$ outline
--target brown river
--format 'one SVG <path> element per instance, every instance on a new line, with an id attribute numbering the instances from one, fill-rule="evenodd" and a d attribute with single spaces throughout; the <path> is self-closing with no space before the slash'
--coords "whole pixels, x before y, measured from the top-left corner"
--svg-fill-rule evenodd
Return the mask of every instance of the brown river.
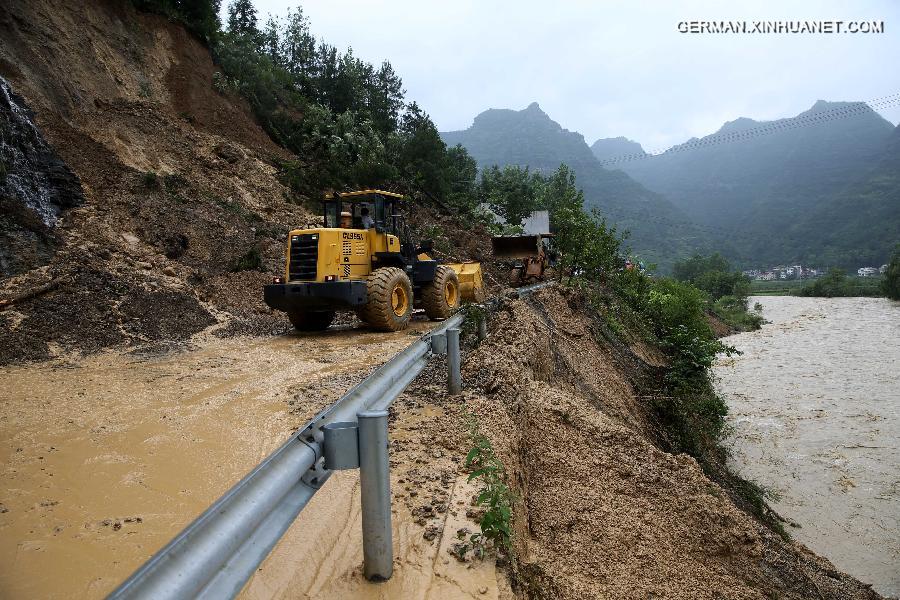
<path id="1" fill-rule="evenodd" d="M 729 405 L 733 464 L 739 473 L 778 494 L 772 506 L 788 523 L 787 529 L 794 538 L 886 596 L 900 596 L 900 304 L 882 298 L 839 298 L 755 297 L 750 303 L 761 302 L 767 322 L 761 330 L 732 336 L 724 340 L 742 351 L 744 355 L 720 360 L 715 369 L 719 389 Z"/>

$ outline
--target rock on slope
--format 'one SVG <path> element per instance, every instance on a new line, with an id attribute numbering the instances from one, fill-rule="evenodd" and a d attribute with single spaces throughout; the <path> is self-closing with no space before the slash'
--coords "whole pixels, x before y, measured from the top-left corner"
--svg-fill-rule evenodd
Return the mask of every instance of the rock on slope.
<path id="1" fill-rule="evenodd" d="M 215 71 L 208 49 L 181 28 L 160 16 L 137 13 L 128 2 L 111 0 L 83 3 L 14 0 L 0 5 L 0 73 L 34 112 L 37 128 L 81 182 L 85 202 L 62 211 L 55 226 L 42 232 L 47 250 L 5 267 L 0 276 L 0 293 L 5 309 L 0 314 L 0 362 L 45 358 L 70 351 L 90 351 L 109 346 L 183 339 L 218 322 L 228 321 L 232 331 L 272 329 L 282 322 L 269 316 L 260 300 L 260 286 L 268 276 L 253 270 L 235 272 L 242 263 L 274 272 L 283 258 L 282 232 L 310 220 L 310 214 L 285 200 L 286 189 L 278 182 L 275 160 L 283 154 L 256 124 L 243 101 L 216 93 L 211 82 Z"/>
<path id="2" fill-rule="evenodd" d="M 466 357 L 464 377 L 473 390 L 465 400 L 504 463 L 518 499 L 515 511 L 514 572 L 520 598 L 828 598 L 880 598 L 869 587 L 844 574 L 799 544 L 785 541 L 734 505 L 727 492 L 706 477 L 696 461 L 686 455 L 671 455 L 658 447 L 653 422 L 639 396 L 652 388 L 655 367 L 644 359 L 658 363 L 646 349 L 636 352 L 623 344 L 608 342 L 579 295 L 549 288 L 525 300 L 509 302 L 493 315 L 488 339 Z"/>

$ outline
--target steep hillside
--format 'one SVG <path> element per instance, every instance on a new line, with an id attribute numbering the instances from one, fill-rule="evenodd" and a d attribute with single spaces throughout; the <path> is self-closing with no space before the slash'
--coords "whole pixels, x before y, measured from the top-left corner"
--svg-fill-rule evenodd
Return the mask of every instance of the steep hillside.
<path id="1" fill-rule="evenodd" d="M 282 327 L 283 320 L 269 315 L 260 301 L 259 286 L 277 269 L 284 253 L 281 239 L 286 228 L 307 222 L 311 215 L 286 200 L 286 190 L 278 180 L 275 159 L 284 155 L 256 124 L 242 101 L 215 93 L 212 83 L 214 69 L 208 49 L 179 26 L 159 16 L 137 13 L 127 1 L 107 0 L 82 4 L 18 0 L 0 6 L 0 74 L 34 114 L 34 124 L 67 169 L 80 181 L 83 198 L 54 207 L 52 218 L 42 218 L 22 195 L 5 188 L 3 203 L 20 214 L 13 223 L 5 219 L 0 231 L 16 233 L 34 250 L 2 262 L 0 362 L 43 358 L 71 351 L 89 351 L 111 346 L 183 339 L 220 322 L 225 332 L 265 330 Z M 6 181 L 29 169 L 12 162 L 4 168 Z"/>
<path id="2" fill-rule="evenodd" d="M 505 465 L 515 496 L 513 571 L 519 599 L 561 598 L 798 599 L 877 599 L 881 596 L 799 544 L 785 540 L 749 515 L 727 481 L 712 481 L 690 455 L 668 453 L 659 442 L 659 430 L 649 406 L 660 364 L 653 352 L 614 338 L 580 294 L 547 288 L 526 299 L 507 302 L 491 317 L 490 336 L 464 360 L 465 409 L 475 416 Z M 425 439 L 445 440 L 446 420 L 424 432 Z M 465 415 L 457 415 L 456 422 L 465 423 Z"/>
<path id="3" fill-rule="evenodd" d="M 762 123 L 745 117 L 725 124 L 718 132 L 700 139 L 693 139 L 656 157 L 621 162 L 614 165 L 650 189 L 664 195 L 696 221 L 716 232 L 731 256 L 749 265 L 800 261 L 807 263 L 859 266 L 857 260 L 868 263 L 883 262 L 896 239 L 897 228 L 883 222 L 900 223 L 900 206 L 881 190 L 868 192 L 858 187 L 883 158 L 894 127 L 864 103 L 818 101 L 812 108 L 790 119 Z"/>
<path id="4" fill-rule="evenodd" d="M 624 137 L 617 137 L 611 138 L 598 139 L 592 144 L 590 148 L 595 157 L 603 164 L 611 168 L 615 168 L 617 163 L 626 159 L 636 159 L 646 155 L 640 143 L 628 139 Z"/>
<path id="5" fill-rule="evenodd" d="M 541 110 L 535 102 L 522 111 L 493 109 L 483 112 L 475 118 L 472 126 L 464 131 L 448 132 L 440 134 L 449 147 L 461 143 L 478 162 L 479 167 L 513 164 L 548 172 L 565 163 L 576 172 L 578 186 L 584 190 L 586 207 L 597 207 L 608 220 L 631 233 L 628 243 L 636 253 L 665 267 L 704 244 L 703 235 L 689 223 L 685 214 L 659 195 L 648 190 L 622 172 L 604 169 L 586 144 L 582 135 L 564 129 Z"/>

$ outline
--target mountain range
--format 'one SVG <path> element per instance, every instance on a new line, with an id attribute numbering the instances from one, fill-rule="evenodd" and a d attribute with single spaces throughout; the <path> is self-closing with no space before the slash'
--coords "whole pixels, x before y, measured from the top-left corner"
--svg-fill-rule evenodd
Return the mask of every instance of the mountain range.
<path id="1" fill-rule="evenodd" d="M 623 172 L 604 168 L 589 147 L 581 134 L 564 129 L 544 112 L 536 102 L 523 110 L 491 109 L 476 116 L 472 125 L 466 130 L 440 133 L 443 139 L 450 147 L 461 143 L 476 160 L 481 169 L 495 165 L 520 165 L 549 174 L 565 162 L 576 173 L 578 186 L 584 191 L 586 208 L 596 208 L 622 231 L 627 230 L 630 234 L 627 243 L 635 254 L 666 269 L 677 259 L 706 244 L 703 232 L 692 224 L 686 214 L 663 196 L 648 189 Z"/>
<path id="2" fill-rule="evenodd" d="M 592 148 L 596 156 L 669 200 L 705 229 L 716 246 L 741 265 L 754 266 L 788 262 L 853 268 L 886 262 L 892 245 L 900 240 L 900 207 L 897 175 L 898 129 L 863 102 L 827 102 L 821 100 L 795 117 L 766 122 L 743 117 L 726 123 L 714 134 L 677 145 L 658 156 L 639 158 L 643 150 L 630 147 L 625 158 L 620 140 L 598 140 Z M 610 156 L 615 151 L 622 160 Z"/>
<path id="3" fill-rule="evenodd" d="M 564 162 L 575 171 L 587 208 L 598 208 L 609 221 L 630 232 L 628 243 L 635 254 L 659 265 L 663 271 L 677 259 L 696 252 L 720 251 L 740 267 L 760 267 L 780 263 L 852 267 L 883 264 L 900 238 L 900 130 L 863 102 L 819 102 L 797 116 L 773 121 L 759 121 L 742 117 L 724 124 L 716 133 L 700 138 L 693 138 L 658 155 L 648 155 L 638 142 L 622 137 L 596 140 L 589 148 L 582 134 L 564 129 L 534 103 L 523 110 L 489 109 L 476 116 L 470 128 L 440 134 L 448 145 L 462 144 L 483 168 L 493 165 L 519 165 L 549 173 Z"/>

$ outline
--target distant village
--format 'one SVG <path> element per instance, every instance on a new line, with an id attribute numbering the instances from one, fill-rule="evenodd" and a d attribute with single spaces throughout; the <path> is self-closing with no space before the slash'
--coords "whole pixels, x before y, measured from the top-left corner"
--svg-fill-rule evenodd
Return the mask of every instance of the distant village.
<path id="1" fill-rule="evenodd" d="M 743 271 L 744 275 L 754 280 L 764 281 L 783 280 L 810 279 L 824 275 L 828 269 L 823 269 L 801 266 L 803 265 L 794 265 L 792 266 L 778 266 L 767 269 L 752 269 Z M 856 270 L 859 277 L 873 277 L 881 275 L 885 273 L 888 265 L 886 264 L 879 267 L 862 267 Z"/>

